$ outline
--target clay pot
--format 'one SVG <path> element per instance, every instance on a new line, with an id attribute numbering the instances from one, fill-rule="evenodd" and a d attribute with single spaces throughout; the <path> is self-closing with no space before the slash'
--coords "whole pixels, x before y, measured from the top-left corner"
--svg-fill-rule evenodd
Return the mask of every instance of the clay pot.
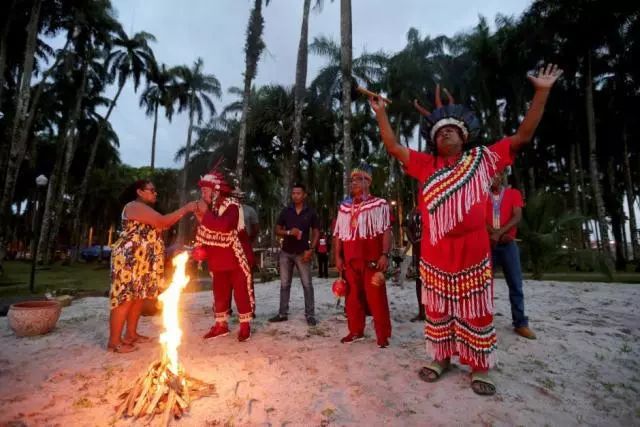
<path id="1" fill-rule="evenodd" d="M 57 301 L 48 300 L 50 301 L 28 301 L 12 304 L 9 309 L 7 316 L 9 321 L 9 325 L 14 332 L 19 337 L 40 335 L 48 333 L 54 328 L 59 318 L 61 311 L 61 304 Z"/>

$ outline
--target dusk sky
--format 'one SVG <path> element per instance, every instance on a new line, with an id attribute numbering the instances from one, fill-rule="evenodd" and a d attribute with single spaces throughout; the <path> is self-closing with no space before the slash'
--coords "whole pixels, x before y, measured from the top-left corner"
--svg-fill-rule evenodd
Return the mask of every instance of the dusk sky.
<path id="1" fill-rule="evenodd" d="M 248 17 L 254 2 L 249 0 L 188 0 L 180 2 L 165 0 L 112 0 L 119 19 L 128 34 L 143 30 L 154 34 L 157 40 L 152 46 L 158 61 L 173 66 L 182 64 L 191 66 L 198 56 L 203 58 L 206 72 L 214 74 L 220 80 L 224 93 L 223 98 L 215 102 L 217 112 L 233 99 L 225 93 L 230 86 L 242 86 L 245 34 Z M 354 58 L 366 51 L 396 52 L 406 45 L 406 33 L 413 26 L 424 36 L 451 35 L 470 29 L 477 24 L 479 15 L 486 16 L 492 25 L 497 14 L 518 16 L 531 4 L 531 0 L 461 0 L 446 2 L 431 0 L 352 0 Z M 273 0 L 263 11 L 265 21 L 264 36 L 266 47 L 258 66 L 256 85 L 273 84 L 293 86 L 302 12 L 303 0 Z M 139 106 L 139 97 L 143 85 L 134 94 L 132 84 L 127 84 L 111 117 L 111 123 L 120 138 L 120 151 L 123 162 L 136 167 L 148 165 L 150 161 L 150 148 L 153 122 Z M 185 144 L 188 124 L 187 114 L 176 114 L 170 124 L 163 116 L 158 123 L 156 167 L 180 167 L 173 160 L 177 150 Z M 339 41 L 339 0 L 333 1 L 325 0 L 322 11 L 312 11 L 310 17 L 309 42 L 316 36 L 324 35 Z M 307 84 L 314 78 L 325 59 L 310 54 Z M 111 89 L 109 95 L 113 96 L 115 89 Z"/>

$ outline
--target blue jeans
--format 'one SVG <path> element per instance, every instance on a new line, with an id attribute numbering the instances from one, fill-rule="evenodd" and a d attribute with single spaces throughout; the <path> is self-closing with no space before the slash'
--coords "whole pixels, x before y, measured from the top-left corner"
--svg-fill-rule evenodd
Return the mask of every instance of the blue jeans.
<path id="1" fill-rule="evenodd" d="M 492 250 L 492 254 L 494 273 L 497 267 L 502 267 L 505 279 L 509 289 L 509 296 L 512 316 L 512 320 L 514 328 L 528 326 L 528 319 L 525 315 L 523 287 L 521 267 L 519 249 L 514 240 L 510 242 L 496 245 Z"/>
<path id="2" fill-rule="evenodd" d="M 303 254 L 291 254 L 281 250 L 279 257 L 281 284 L 279 314 L 282 316 L 288 316 L 291 284 L 293 275 L 293 267 L 295 265 L 299 273 L 304 292 L 305 308 L 305 315 L 307 319 L 314 318 L 314 293 L 311 276 L 311 262 L 304 262 L 302 259 Z"/>

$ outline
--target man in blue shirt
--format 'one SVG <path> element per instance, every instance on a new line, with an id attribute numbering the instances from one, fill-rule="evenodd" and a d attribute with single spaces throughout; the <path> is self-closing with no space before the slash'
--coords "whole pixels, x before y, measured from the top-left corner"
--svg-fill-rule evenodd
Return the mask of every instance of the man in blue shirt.
<path id="1" fill-rule="evenodd" d="M 288 320 L 288 314 L 291 284 L 294 264 L 300 276 L 304 292 L 305 306 L 305 315 L 308 325 L 314 326 L 318 323 L 315 318 L 314 297 L 311 275 L 311 260 L 319 238 L 319 221 L 316 212 L 306 204 L 306 190 L 303 184 L 295 183 L 291 193 L 292 204 L 282 210 L 277 221 L 276 230 L 276 235 L 283 238 L 283 243 L 279 258 L 281 282 L 279 313 L 268 321 L 273 322 L 279 322 Z"/>

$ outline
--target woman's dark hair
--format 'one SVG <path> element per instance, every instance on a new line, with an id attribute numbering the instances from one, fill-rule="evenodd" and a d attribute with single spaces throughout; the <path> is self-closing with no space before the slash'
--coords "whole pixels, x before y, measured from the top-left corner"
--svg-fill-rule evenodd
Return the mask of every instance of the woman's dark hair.
<path id="1" fill-rule="evenodd" d="M 137 190 L 144 190 L 147 185 L 151 183 L 151 180 L 141 179 L 137 180 L 126 188 L 123 192 L 120 197 L 120 201 L 122 205 L 124 205 L 132 201 L 137 199 L 138 195 L 137 194 Z"/>

